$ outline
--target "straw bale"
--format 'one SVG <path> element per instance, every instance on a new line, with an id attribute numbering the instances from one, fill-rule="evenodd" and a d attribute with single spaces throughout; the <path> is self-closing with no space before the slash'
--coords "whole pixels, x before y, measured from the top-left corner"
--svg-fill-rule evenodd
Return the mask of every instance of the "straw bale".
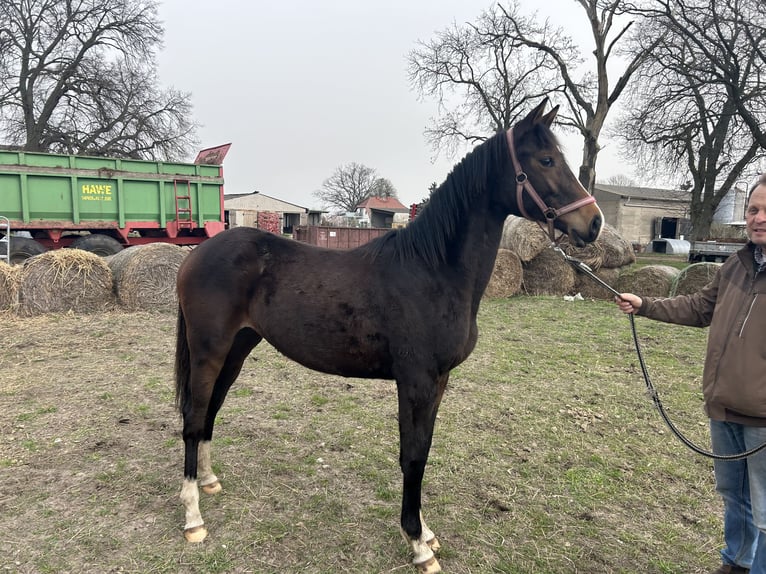
<path id="1" fill-rule="evenodd" d="M 671 290 L 671 296 L 695 293 L 712 281 L 722 264 L 710 262 L 702 262 L 690 265 L 682 270 L 676 278 Z"/>
<path id="2" fill-rule="evenodd" d="M 522 262 L 527 263 L 533 259 L 550 245 L 550 240 L 546 234 L 538 224 L 532 221 L 522 218 L 514 216 L 510 216 L 505 220 L 500 246 L 501 248 L 510 250 L 517 254 Z"/>
<path id="3" fill-rule="evenodd" d="M 92 253 L 77 249 L 58 249 L 49 251 L 26 260 L 21 268 L 18 292 L 18 314 L 27 316 L 60 312 L 93 313 L 101 312 L 112 307 L 114 303 L 112 288 L 112 273 L 102 258 Z"/>
<path id="4" fill-rule="evenodd" d="M 576 272 L 576 277 L 574 291 L 580 293 L 584 298 L 591 299 L 601 299 L 610 300 L 614 297 L 613 293 L 584 273 L 580 272 Z M 594 271 L 594 275 L 606 283 L 614 288 L 620 273 L 620 268 L 607 268 L 603 267 Z"/>
<path id="5" fill-rule="evenodd" d="M 614 268 L 620 268 L 631 264 L 635 262 L 635 254 L 631 244 L 620 235 L 615 228 L 608 224 L 604 224 L 599 238 L 597 241 L 603 245 L 604 250 L 601 267 Z"/>
<path id="6" fill-rule="evenodd" d="M 3 261 L 0 261 L 0 310 L 6 310 L 13 309 L 17 303 L 18 291 L 21 270 L 21 266 L 13 266 Z"/>
<path id="7" fill-rule="evenodd" d="M 119 305 L 128 310 L 173 310 L 177 309 L 176 278 L 177 272 L 188 251 L 174 245 L 160 242 L 150 244 L 130 247 L 112 256 L 108 263 L 114 276 L 114 289 Z"/>
<path id="8" fill-rule="evenodd" d="M 522 282 L 522 266 L 521 261 L 518 256 L 513 251 L 506 249 L 499 249 L 497 255 L 493 272 L 486 290 L 484 296 L 490 298 L 506 298 L 515 295 L 520 291 Z"/>
<path id="9" fill-rule="evenodd" d="M 575 272 L 571 265 L 565 261 L 563 257 L 552 249 L 546 249 L 531 261 L 522 265 L 523 269 L 522 291 L 529 295 L 566 295 L 574 292 L 575 278 Z"/>
<path id="10" fill-rule="evenodd" d="M 641 296 L 654 297 L 669 297 L 672 286 L 680 271 L 674 267 L 663 265 L 648 265 L 639 268 L 626 271 L 620 274 L 617 280 L 615 288 L 621 292 L 631 292 Z"/>
<path id="11" fill-rule="evenodd" d="M 579 260 L 586 264 L 594 271 L 602 267 L 605 250 L 604 240 L 600 237 L 597 241 L 587 244 L 583 247 L 577 247 L 571 244 L 568 236 L 563 236 L 558 244 L 566 254 Z"/>

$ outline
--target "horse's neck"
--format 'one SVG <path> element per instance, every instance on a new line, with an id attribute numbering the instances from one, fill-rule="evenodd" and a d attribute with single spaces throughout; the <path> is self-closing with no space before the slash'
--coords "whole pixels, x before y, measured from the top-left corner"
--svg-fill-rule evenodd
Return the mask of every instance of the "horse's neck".
<path id="1" fill-rule="evenodd" d="M 480 299 L 491 277 L 502 235 L 504 218 L 490 213 L 478 211 L 468 214 L 465 223 L 461 231 L 464 237 L 458 238 L 459 244 L 458 255 L 461 266 L 468 274 L 467 278 L 472 284 L 472 288 L 475 292 L 473 297 Z"/>

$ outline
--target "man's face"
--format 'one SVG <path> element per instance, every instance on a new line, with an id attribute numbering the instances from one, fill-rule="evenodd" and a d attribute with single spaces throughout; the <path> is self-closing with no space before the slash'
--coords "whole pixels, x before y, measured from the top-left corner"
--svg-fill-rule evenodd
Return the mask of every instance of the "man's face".
<path id="1" fill-rule="evenodd" d="M 766 185 L 762 184 L 755 188 L 751 194 L 745 216 L 747 235 L 752 242 L 757 245 L 766 246 Z"/>

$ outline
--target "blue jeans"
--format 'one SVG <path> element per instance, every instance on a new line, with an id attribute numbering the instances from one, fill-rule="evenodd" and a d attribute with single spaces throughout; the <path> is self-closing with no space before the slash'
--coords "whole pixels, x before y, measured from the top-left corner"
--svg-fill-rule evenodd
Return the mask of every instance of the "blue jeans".
<path id="1" fill-rule="evenodd" d="M 766 574 L 766 448 L 745 460 L 731 461 L 715 460 L 714 464 L 717 492 L 722 496 L 724 504 L 724 536 L 726 547 L 721 551 L 722 563 L 750 568 L 752 574 Z M 766 427 L 752 427 L 734 423 L 710 420 L 710 426 L 713 451 L 718 454 L 735 454 L 758 446 L 766 442 Z"/>

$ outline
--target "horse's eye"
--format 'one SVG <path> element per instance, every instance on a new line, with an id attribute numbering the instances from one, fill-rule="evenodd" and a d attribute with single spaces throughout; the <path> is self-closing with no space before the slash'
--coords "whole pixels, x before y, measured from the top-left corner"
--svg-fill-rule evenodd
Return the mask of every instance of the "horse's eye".
<path id="1" fill-rule="evenodd" d="M 551 167 L 555 164 L 553 158 L 549 157 L 545 157 L 540 160 L 540 163 L 545 167 Z"/>

